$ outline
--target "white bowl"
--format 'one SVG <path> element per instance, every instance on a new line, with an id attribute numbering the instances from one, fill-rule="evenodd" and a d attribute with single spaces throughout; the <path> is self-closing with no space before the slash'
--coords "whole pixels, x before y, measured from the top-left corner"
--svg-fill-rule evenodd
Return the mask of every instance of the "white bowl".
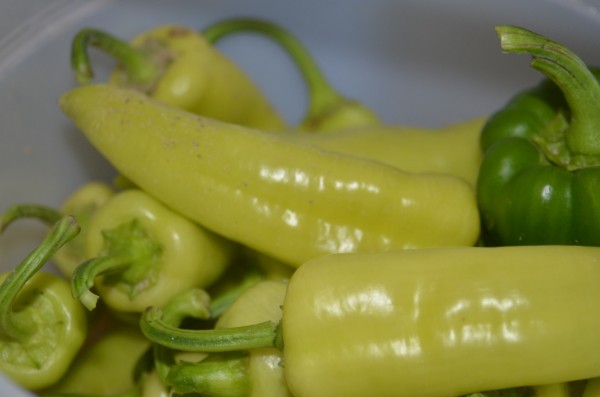
<path id="1" fill-rule="evenodd" d="M 125 39 L 159 24 L 178 23 L 200 28 L 220 19 L 237 16 L 257 16 L 277 22 L 299 36 L 316 58 L 331 81 L 346 95 L 362 101 L 377 111 L 385 122 L 433 127 L 495 112 L 516 92 L 536 83 L 542 76 L 528 66 L 529 56 L 503 55 L 493 28 L 499 24 L 515 24 L 546 35 L 569 46 L 589 64 L 600 65 L 600 53 L 596 38 L 600 36 L 600 15 L 595 1 L 560 0 L 426 0 L 327 0 L 280 1 L 272 0 L 171 0 L 56 0 L 45 2 L 30 0 L 0 0 L 0 211 L 13 203 L 34 202 L 57 206 L 78 185 L 89 179 L 111 179 L 114 172 L 59 111 L 57 104 L 58 95 L 76 85 L 69 64 L 69 42 L 79 29 L 90 26 L 105 29 Z M 222 41 L 218 46 L 251 74 L 291 123 L 298 121 L 305 110 L 305 90 L 296 71 L 280 49 L 263 38 L 251 35 Z M 14 266 L 40 241 L 46 229 L 36 221 L 21 221 L 11 226 L 0 238 L 0 269 L 7 270 Z M 98 80 L 102 80 L 114 64 L 107 56 L 91 50 Z M 27 396 L 0 377 L 0 396 Z"/>

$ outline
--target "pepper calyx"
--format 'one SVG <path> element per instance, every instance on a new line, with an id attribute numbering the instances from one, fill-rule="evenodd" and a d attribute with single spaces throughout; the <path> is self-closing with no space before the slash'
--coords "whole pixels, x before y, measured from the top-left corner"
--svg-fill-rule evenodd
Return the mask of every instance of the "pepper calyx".
<path id="1" fill-rule="evenodd" d="M 141 292 L 155 284 L 158 277 L 162 247 L 147 234 L 136 218 L 128 222 L 123 223 L 111 230 L 106 230 L 102 233 L 105 241 L 105 246 L 98 257 L 91 259 L 76 267 L 73 274 L 72 281 L 73 296 L 80 300 L 87 309 L 91 311 L 95 308 L 98 296 L 90 291 L 94 284 L 95 277 L 104 275 L 103 284 L 114 285 L 133 299 Z"/>
<path id="2" fill-rule="evenodd" d="M 569 160 L 574 168 L 600 163 L 600 85 L 593 74 L 579 57 L 563 45 L 553 41 L 543 36 L 519 27 L 507 25 L 496 26 L 497 33 L 500 39 L 502 49 L 507 52 L 518 53 L 529 53 L 532 57 L 531 66 L 544 74 L 560 88 L 566 100 L 570 115 L 568 128 L 564 129 L 564 145 L 559 151 L 569 152 L 573 159 Z"/>
<path id="3" fill-rule="evenodd" d="M 54 224 L 41 244 L 35 249 L 12 271 L 8 275 L 0 285 L 0 334 L 8 338 L 15 340 L 23 340 L 36 332 L 33 321 L 29 317 L 19 315 L 13 311 L 13 304 L 20 292 L 28 281 L 33 277 L 52 256 L 61 247 L 76 236 L 80 230 L 79 226 L 72 216 L 64 216 Z"/>
<path id="4" fill-rule="evenodd" d="M 563 112 L 558 112 L 554 119 L 543 129 L 536 135 L 532 137 L 532 140 L 542 152 L 546 159 L 551 163 L 557 166 L 564 168 L 569 171 L 596 166 L 600 166 L 600 156 L 589 155 L 574 153 L 569 149 L 565 133 L 569 126 L 569 124 Z"/>
<path id="5" fill-rule="evenodd" d="M 174 393 L 179 394 L 196 393 L 218 397 L 233 396 L 245 396 L 249 395 L 250 389 L 250 377 L 248 373 L 248 354 L 244 352 L 240 353 L 211 355 L 207 358 L 199 362 L 182 362 L 174 365 L 170 370 L 165 383 L 170 387 Z"/>

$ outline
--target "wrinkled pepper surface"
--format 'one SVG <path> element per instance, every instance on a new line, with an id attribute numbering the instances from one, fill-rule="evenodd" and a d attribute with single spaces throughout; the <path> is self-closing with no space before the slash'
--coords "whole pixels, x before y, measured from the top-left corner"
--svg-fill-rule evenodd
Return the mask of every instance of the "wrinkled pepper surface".
<path id="1" fill-rule="evenodd" d="M 322 256 L 299 267 L 289 282 L 283 306 L 281 323 L 265 322 L 251 326 L 213 330 L 194 330 L 169 327 L 160 320 L 160 312 L 151 308 L 146 311 L 140 324 L 145 335 L 153 341 L 175 349 L 211 353 L 273 347 L 283 349 L 283 363 L 287 385 L 295 397 L 422 397 L 459 396 L 484 390 L 497 390 L 532 385 L 546 385 L 596 377 L 600 374 L 597 351 L 600 347 L 597 331 L 600 326 L 600 248 L 576 246 L 513 246 L 509 247 L 443 247 L 370 253 L 351 253 Z"/>
<path id="2" fill-rule="evenodd" d="M 72 217 L 66 216 L 55 223 L 42 243 L 27 256 L 24 261 L 12 270 L 0 275 L 0 358 L 0 371 L 20 385 L 29 390 L 37 390 L 50 386 L 55 383 L 65 374 L 84 342 L 87 332 L 87 320 L 85 310 L 71 295 L 68 282 L 59 276 L 41 270 L 56 251 L 79 233 L 79 227 Z"/>
<path id="3" fill-rule="evenodd" d="M 90 221 L 86 235 L 85 249 L 88 260 L 75 269 L 72 279 L 73 294 L 90 310 L 94 308 L 99 295 L 108 306 L 117 311 L 137 313 L 152 305 L 162 305 L 181 292 L 190 288 L 209 286 L 217 280 L 229 264 L 235 252 L 233 244 L 196 224 L 165 206 L 141 190 L 130 189 L 116 194 L 97 210 Z M 94 286 L 98 295 L 90 291 Z"/>
<path id="4" fill-rule="evenodd" d="M 371 109 L 355 100 L 349 99 L 342 95 L 333 88 L 308 50 L 298 38 L 287 30 L 273 22 L 254 18 L 234 18 L 220 21 L 205 28 L 202 33 L 206 40 L 215 45 L 221 40 L 234 34 L 252 33 L 259 34 L 280 45 L 295 63 L 306 84 L 308 92 L 308 104 L 306 113 L 298 125 L 299 131 L 333 131 L 353 127 L 372 127 L 380 124 L 379 116 Z"/>
<path id="5" fill-rule="evenodd" d="M 92 78 L 92 72 L 87 53 L 88 46 L 94 46 L 115 57 L 120 62 L 108 79 L 111 84 L 136 89 L 156 99 L 177 107 L 206 116 L 265 130 L 280 131 L 286 126 L 285 122 L 251 78 L 233 62 L 223 54 L 215 49 L 204 37 L 192 29 L 179 25 L 164 25 L 140 34 L 128 43 L 104 31 L 89 28 L 81 30 L 74 38 L 72 44 L 71 62 L 79 82 L 86 83 Z"/>
<path id="6" fill-rule="evenodd" d="M 327 253 L 357 251 L 369 252 L 396 249 L 446 245 L 474 245 L 478 238 L 480 222 L 474 192 L 466 182 L 451 176 L 407 173 L 387 165 L 294 142 L 283 134 L 272 134 L 195 115 L 167 105 L 130 90 L 104 84 L 77 87 L 62 96 L 61 105 L 64 112 L 118 171 L 170 207 L 218 234 L 294 266 Z"/>
<path id="7" fill-rule="evenodd" d="M 485 243 L 491 245 L 570 244 L 600 246 L 600 99 L 600 85 L 596 77 L 580 58 L 562 45 L 535 33 L 513 26 L 499 26 L 497 30 L 503 51 L 532 54 L 532 67 L 547 75 L 547 79 L 535 87 L 518 94 L 502 109 L 489 119 L 482 132 L 482 146 L 485 151 L 477 184 L 477 195 L 482 217 Z"/>

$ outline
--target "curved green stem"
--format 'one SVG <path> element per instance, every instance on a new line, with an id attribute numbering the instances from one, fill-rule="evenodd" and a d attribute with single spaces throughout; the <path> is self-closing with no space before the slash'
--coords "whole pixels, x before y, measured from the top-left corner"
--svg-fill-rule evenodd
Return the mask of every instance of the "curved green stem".
<path id="1" fill-rule="evenodd" d="M 202 34 L 210 43 L 214 44 L 226 35 L 243 31 L 248 31 L 264 35 L 279 44 L 292 59 L 298 68 L 308 88 L 308 108 L 306 114 L 300 124 L 300 129 L 324 131 L 379 124 L 379 118 L 372 110 L 356 101 L 347 98 L 339 94 L 328 81 L 311 55 L 298 38 L 276 24 L 262 20 L 245 18 L 238 18 L 218 22 L 204 30 Z"/>
<path id="2" fill-rule="evenodd" d="M 172 367 L 166 380 L 166 382 L 176 394 L 180 394 L 197 393 L 217 397 L 244 397 L 249 395 L 250 387 L 250 381 L 248 371 L 248 358 L 246 354 L 231 355 L 212 357 L 197 363 L 190 363 L 186 362 L 178 364 Z"/>
<path id="3" fill-rule="evenodd" d="M 95 277 L 102 275 L 120 271 L 126 268 L 134 260 L 131 256 L 125 255 L 109 255 L 91 259 L 83 263 L 75 268 L 71 280 L 71 286 L 73 297 L 79 300 L 89 311 L 93 310 L 96 306 L 99 296 L 90 291 L 94 284 Z"/>
<path id="4" fill-rule="evenodd" d="M 13 315 L 12 306 L 22 288 L 31 277 L 39 271 L 42 267 L 54 254 L 57 250 L 77 235 L 80 230 L 79 226 L 72 216 L 64 216 L 57 222 L 52 227 L 41 244 L 37 247 L 14 269 L 9 273 L 0 286 L 0 332 L 7 337 L 19 340 L 27 337 L 35 332 L 31 321 L 20 316 L 18 317 Z"/>
<path id="5" fill-rule="evenodd" d="M 233 287 L 227 290 L 213 299 L 210 304 L 210 319 L 216 319 L 221 316 L 242 293 L 252 286 L 265 279 L 264 276 L 257 271 L 252 271 L 247 275 L 238 283 Z"/>
<path id="6" fill-rule="evenodd" d="M 210 298 L 206 290 L 193 288 L 171 299 L 162 309 L 162 319 L 165 323 L 173 325 L 180 325 L 185 318 L 210 319 L 211 315 L 209 307 L 210 305 Z"/>
<path id="7" fill-rule="evenodd" d="M 145 336 L 153 342 L 173 349 L 182 351 L 211 353 L 236 351 L 268 347 L 281 347 L 280 325 L 269 321 L 249 326 L 219 329 L 201 330 L 181 329 L 170 325 L 163 321 L 160 309 L 151 307 L 146 310 L 140 319 L 140 327 Z"/>
<path id="8" fill-rule="evenodd" d="M 309 52 L 296 37 L 276 24 L 262 20 L 243 18 L 231 19 L 215 23 L 203 30 L 202 34 L 212 45 L 229 34 L 241 31 L 249 31 L 261 34 L 273 40 L 283 47 L 295 62 L 309 89 L 309 101 L 308 116 L 320 115 L 327 109 L 335 107 L 345 101 L 330 84 Z"/>
<path id="9" fill-rule="evenodd" d="M 63 214 L 52 208 L 47 206 L 34 204 L 17 204 L 9 207 L 0 217 L 0 234 L 12 223 L 18 219 L 25 218 L 33 218 L 38 219 L 48 224 L 54 224 L 60 220 Z"/>
<path id="10" fill-rule="evenodd" d="M 600 155 L 600 85 L 583 61 L 579 57 L 564 46 L 536 33 L 518 27 L 502 25 L 495 28 L 500 39 L 502 49 L 508 52 L 519 53 L 529 53 L 532 57 L 531 66 L 541 71 L 559 87 L 563 93 L 570 109 L 571 115 L 570 125 L 565 137 L 568 147 L 574 154 L 591 155 L 596 156 Z"/>
<path id="11" fill-rule="evenodd" d="M 85 28 L 78 32 L 74 38 L 71 45 L 71 66 L 75 72 L 78 82 L 83 83 L 87 83 L 93 76 L 93 72 L 91 67 L 87 50 L 89 46 L 93 46 L 110 55 L 116 59 L 124 68 L 130 82 L 135 85 L 139 85 L 143 87 L 151 87 L 159 74 L 159 69 L 150 56 L 144 52 L 136 49 L 126 42 L 101 30 L 90 28 Z"/>
<path id="12" fill-rule="evenodd" d="M 90 291 L 94 283 L 94 279 L 101 275 L 111 276 L 115 273 L 115 279 L 105 280 L 110 284 L 120 284 L 130 289 L 126 292 L 133 300 L 139 291 L 135 286 L 146 280 L 149 274 L 160 261 L 162 250 L 162 246 L 149 235 L 137 217 L 129 221 L 120 223 L 112 229 L 104 229 L 100 232 L 103 242 L 103 247 L 98 257 L 90 259 L 74 269 L 71 282 L 71 288 L 74 297 L 80 300 L 83 305 L 91 311 L 95 308 L 98 296 Z"/>
<path id="13" fill-rule="evenodd" d="M 179 326 L 185 318 L 206 319 L 210 319 L 210 312 L 209 308 L 210 302 L 210 298 L 206 291 L 199 289 L 191 289 L 177 296 L 169 301 L 162 309 L 162 320 L 171 326 Z M 165 382 L 171 368 L 175 363 L 173 352 L 164 346 L 155 343 L 153 349 L 154 363 L 158 375 L 163 382 Z"/>

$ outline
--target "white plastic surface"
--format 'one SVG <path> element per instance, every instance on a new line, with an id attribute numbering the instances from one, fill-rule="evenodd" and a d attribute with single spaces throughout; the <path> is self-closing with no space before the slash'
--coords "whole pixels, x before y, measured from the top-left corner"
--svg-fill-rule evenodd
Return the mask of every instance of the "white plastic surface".
<path id="1" fill-rule="evenodd" d="M 0 0 L 0 211 L 13 203 L 34 202 L 57 206 L 79 184 L 92 178 L 111 179 L 113 170 L 70 124 L 57 107 L 57 97 L 75 84 L 69 65 L 69 45 L 74 34 L 82 27 L 100 27 L 126 39 L 158 24 L 177 23 L 200 28 L 219 19 L 236 16 L 257 16 L 277 22 L 297 34 L 310 50 L 334 84 L 346 95 L 360 100 L 373 108 L 389 123 L 414 124 L 432 127 L 494 112 L 514 93 L 537 82 L 541 76 L 528 67 L 529 57 L 502 54 L 494 30 L 497 24 L 516 24 L 546 35 L 569 46 L 589 64 L 600 65 L 600 16 L 596 0 L 452 0 L 305 0 L 299 1 L 249 0 Z M 257 36 L 225 39 L 219 46 L 252 75 L 290 122 L 298 121 L 305 109 L 305 92 L 295 68 L 276 46 Z M 45 228 L 35 221 L 22 221 L 11 226 L 0 238 L 0 269 L 10 269 L 42 238 Z M 109 58 L 91 51 L 98 79 L 102 79 L 114 64 Z M 0 396 L 22 397 L 28 394 L 16 392 L 0 376 Z"/>

